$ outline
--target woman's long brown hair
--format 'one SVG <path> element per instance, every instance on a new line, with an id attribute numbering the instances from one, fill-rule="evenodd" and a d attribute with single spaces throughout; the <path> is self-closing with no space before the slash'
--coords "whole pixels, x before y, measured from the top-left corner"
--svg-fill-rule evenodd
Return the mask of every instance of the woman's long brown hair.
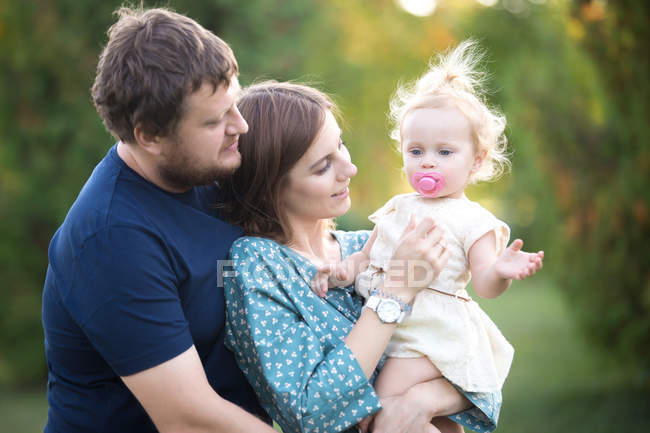
<path id="1" fill-rule="evenodd" d="M 220 206 L 223 217 L 229 222 L 242 227 L 247 235 L 267 237 L 286 244 L 291 238 L 291 232 L 282 209 L 281 194 L 286 184 L 288 172 L 306 152 L 319 133 L 324 122 L 326 110 L 334 110 L 334 105 L 327 95 L 309 86 L 292 83 L 280 83 L 271 81 L 252 85 L 244 90 L 238 102 L 238 107 L 249 126 L 248 133 L 239 137 L 239 150 L 242 157 L 241 166 L 232 177 L 222 182 L 222 196 L 223 202 Z"/>

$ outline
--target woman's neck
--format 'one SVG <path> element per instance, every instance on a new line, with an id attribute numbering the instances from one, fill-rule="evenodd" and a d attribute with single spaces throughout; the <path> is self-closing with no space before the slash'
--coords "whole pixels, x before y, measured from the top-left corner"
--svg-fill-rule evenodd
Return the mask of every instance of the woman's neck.
<path id="1" fill-rule="evenodd" d="M 290 224 L 292 228 L 292 237 L 286 245 L 302 254 L 313 261 L 330 262 L 334 259 L 337 252 L 333 247 L 333 240 L 328 230 L 328 220 L 317 220 L 316 222 L 306 223 L 299 223 L 294 221 Z"/>

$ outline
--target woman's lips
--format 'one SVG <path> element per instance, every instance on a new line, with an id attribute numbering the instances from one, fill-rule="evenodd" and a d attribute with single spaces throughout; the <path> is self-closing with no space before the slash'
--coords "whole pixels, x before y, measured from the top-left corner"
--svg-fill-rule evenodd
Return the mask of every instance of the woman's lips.
<path id="1" fill-rule="evenodd" d="M 333 198 L 342 199 L 347 198 L 349 195 L 349 188 L 347 187 L 341 191 L 332 195 Z"/>

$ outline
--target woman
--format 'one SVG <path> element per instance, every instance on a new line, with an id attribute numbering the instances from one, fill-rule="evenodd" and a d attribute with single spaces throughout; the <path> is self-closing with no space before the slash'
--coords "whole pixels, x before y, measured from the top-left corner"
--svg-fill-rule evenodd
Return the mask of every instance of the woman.
<path id="1" fill-rule="evenodd" d="M 350 207 L 348 184 L 357 171 L 341 139 L 341 132 L 333 113 L 335 107 L 325 95 L 311 87 L 286 83 L 263 83 L 247 88 L 239 102 L 239 109 L 250 124 L 249 133 L 240 137 L 241 167 L 225 188 L 224 214 L 230 221 L 243 227 L 248 235 L 234 243 L 231 252 L 235 274 L 225 281 L 228 313 L 227 338 L 240 366 L 258 394 L 261 404 L 286 432 L 337 432 L 350 430 L 363 419 L 362 430 L 367 430 L 370 415 L 383 408 L 373 420 L 373 432 L 428 431 L 432 417 L 440 430 L 445 431 L 447 419 L 438 417 L 463 411 L 473 405 L 443 379 L 415 386 L 402 395 L 379 402 L 372 386 L 373 377 L 397 323 L 408 311 L 408 305 L 419 291 L 440 271 L 447 257 L 441 230 L 427 217 L 416 226 L 412 222 L 402 236 L 388 271 L 385 285 L 375 295 L 374 308 L 364 308 L 351 287 L 331 289 L 324 300 L 310 291 L 310 283 L 318 271 L 372 244 L 369 232 L 331 232 L 331 219 L 344 214 Z M 419 265 L 409 281 L 403 265 L 406 257 L 429 265 L 429 270 Z M 430 401 L 431 389 L 442 385 L 448 389 L 441 399 Z M 467 411 L 467 418 L 480 423 L 484 415 L 475 408 Z"/>

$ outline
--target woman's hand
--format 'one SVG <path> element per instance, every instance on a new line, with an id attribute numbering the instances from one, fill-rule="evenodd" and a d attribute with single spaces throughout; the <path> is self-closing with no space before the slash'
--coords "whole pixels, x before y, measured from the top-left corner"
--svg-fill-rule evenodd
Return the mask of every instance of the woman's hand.
<path id="1" fill-rule="evenodd" d="M 424 404 L 426 400 L 414 398 L 416 394 L 407 392 L 401 395 L 382 398 L 382 409 L 377 413 L 372 416 L 366 418 L 359 423 L 359 431 L 362 433 L 427 433 L 436 431 L 431 424 L 432 415 L 428 407 Z"/>
<path id="2" fill-rule="evenodd" d="M 420 290 L 426 287 L 437 277 L 449 258 L 450 253 L 447 249 L 442 227 L 438 226 L 431 217 L 424 217 L 417 226 L 414 218 L 411 214 L 409 223 L 399 239 L 391 260 L 383 288 L 391 292 L 407 302 L 411 301 Z"/>
<path id="3" fill-rule="evenodd" d="M 440 377 L 414 385 L 402 394 L 390 397 L 381 398 L 382 410 L 363 420 L 359 424 L 359 430 L 363 433 L 390 433 L 394 432 L 401 433 L 413 433 L 434 432 L 438 431 L 431 424 L 431 420 L 435 417 L 446 416 L 461 412 L 472 407 L 472 403 L 444 378 Z"/>

